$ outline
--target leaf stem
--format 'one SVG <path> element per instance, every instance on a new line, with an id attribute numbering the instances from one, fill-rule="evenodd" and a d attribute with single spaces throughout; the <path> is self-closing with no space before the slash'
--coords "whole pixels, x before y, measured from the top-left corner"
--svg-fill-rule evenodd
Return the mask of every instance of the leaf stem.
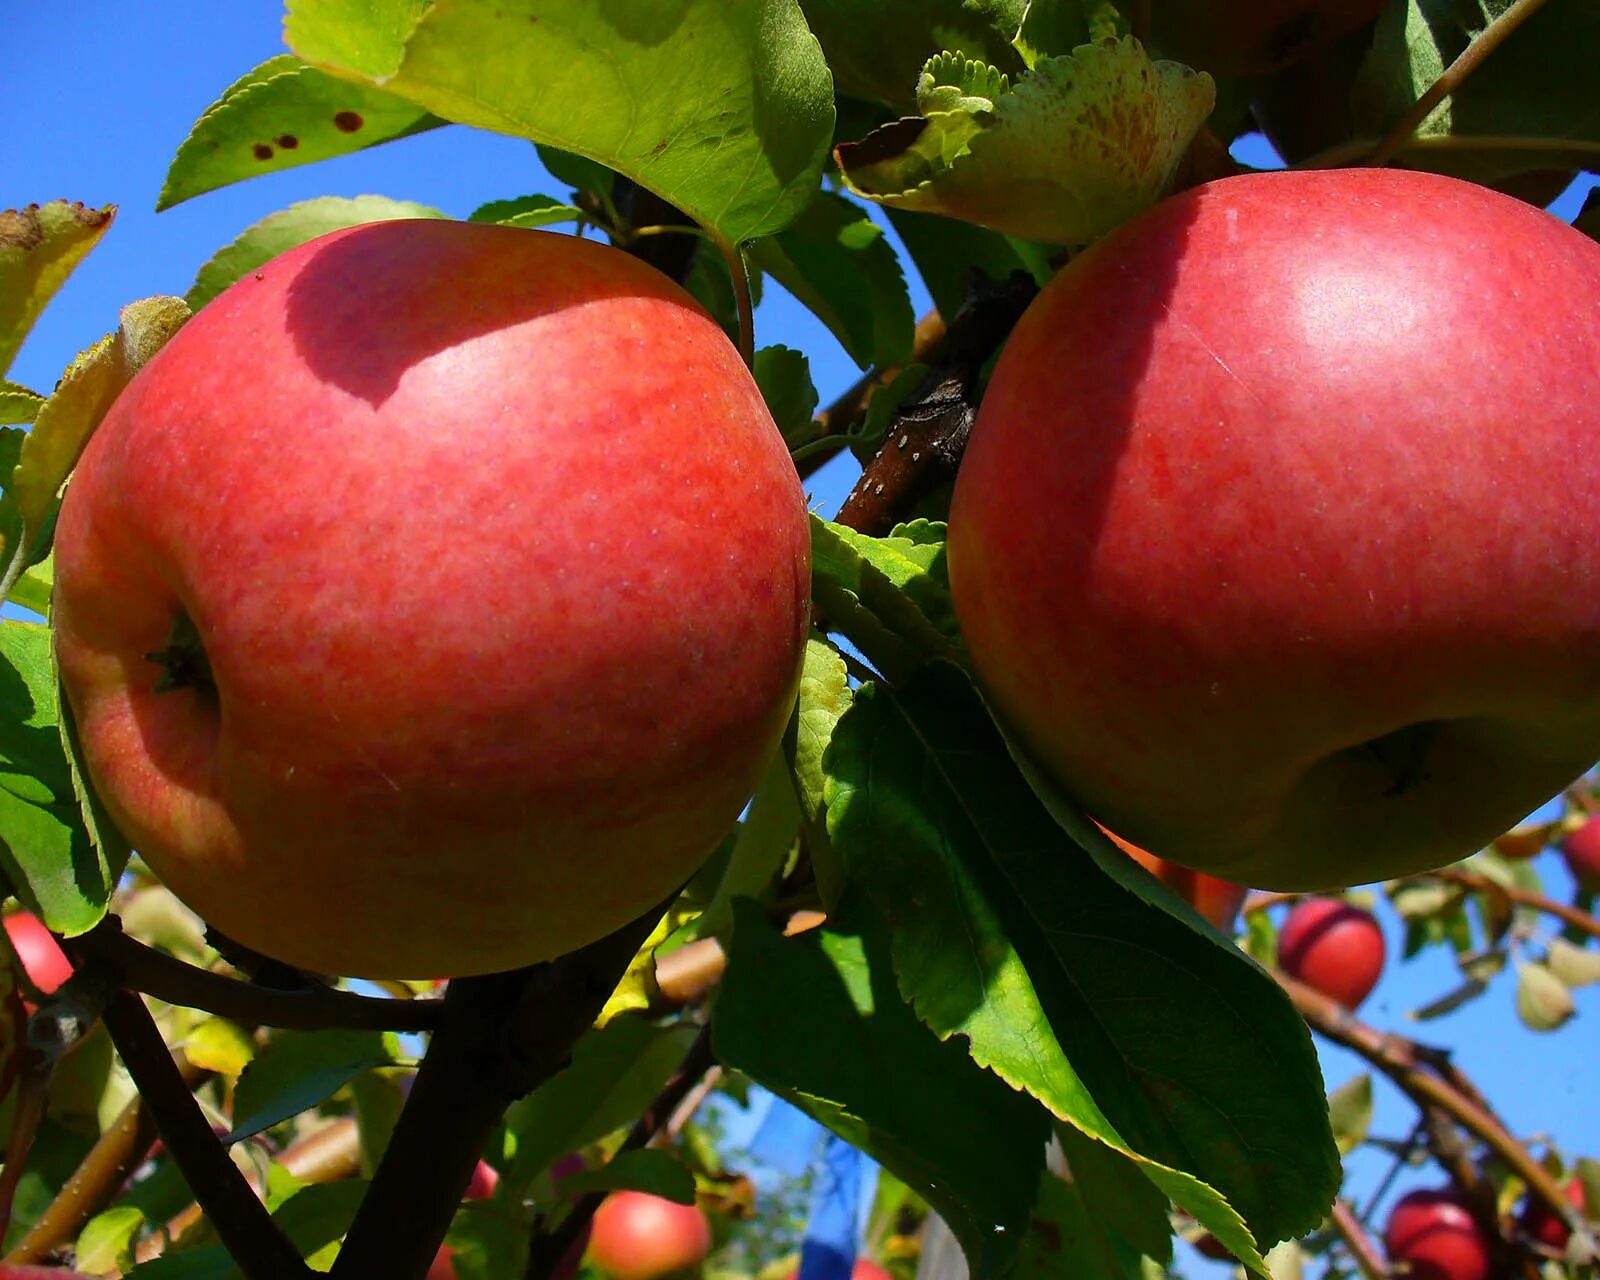
<path id="1" fill-rule="evenodd" d="M 738 317 L 738 348 L 746 367 L 753 370 L 755 347 L 753 304 L 747 265 L 741 247 L 716 234 L 713 239 L 724 258 L 732 278 Z"/>
<path id="2" fill-rule="evenodd" d="M 1524 22 L 1544 4 L 1546 0 L 1516 0 L 1513 4 L 1487 25 L 1400 118 L 1366 158 L 1365 163 L 1373 166 L 1386 164 L 1412 136 L 1443 99 L 1452 93 Z"/>
<path id="3" fill-rule="evenodd" d="M 141 997 L 132 991 L 118 991 L 107 1001 L 103 1017 L 112 1039 L 187 1183 L 247 1280 L 309 1280 L 313 1274 L 229 1157 L 190 1090 Z"/>

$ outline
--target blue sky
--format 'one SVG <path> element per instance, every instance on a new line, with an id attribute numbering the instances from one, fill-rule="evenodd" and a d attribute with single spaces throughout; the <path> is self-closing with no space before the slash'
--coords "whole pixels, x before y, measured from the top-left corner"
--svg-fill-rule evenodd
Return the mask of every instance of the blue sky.
<path id="1" fill-rule="evenodd" d="M 295 201 L 317 195 L 374 193 L 421 201 L 462 217 L 484 201 L 540 191 L 565 194 L 539 170 L 532 147 L 521 141 L 450 127 L 337 161 L 267 176 L 189 202 L 158 216 L 151 211 L 168 161 L 196 118 L 235 77 L 281 49 L 279 6 L 264 0 L 161 0 L 138 6 L 95 0 L 65 8 L 26 1 L 10 6 L 0 36 L 7 67 L 8 126 L 0 135 L 0 208 L 60 197 L 120 206 L 117 223 L 46 313 L 8 376 L 45 391 L 72 357 L 114 326 L 119 305 L 136 297 L 186 291 L 199 265 L 252 222 Z M 1415 1027 L 1405 1014 L 1455 986 L 1457 979 L 1449 958 L 1436 951 L 1406 965 L 1395 963 L 1361 1015 L 1375 1023 L 1454 1049 L 1460 1066 L 1483 1087 L 1513 1129 L 1525 1137 L 1551 1132 L 1575 1153 L 1600 1154 L 1593 1020 L 1600 1016 L 1600 997 L 1594 989 L 1578 992 L 1579 1017 L 1560 1034 L 1536 1038 L 1513 1020 L 1513 981 L 1503 977 L 1486 997 L 1441 1020 Z M 757 319 L 758 344 L 785 343 L 807 352 L 824 403 L 848 385 L 858 373 L 828 332 L 773 287 Z M 1399 1137 L 1411 1127 L 1411 1109 L 1382 1085 L 1376 1132 Z M 842 463 L 812 480 L 814 497 L 824 512 L 834 510 L 853 477 Z M 1328 1082 L 1342 1082 L 1362 1068 L 1359 1061 L 1337 1050 L 1323 1051 Z M 1571 886 L 1553 856 L 1546 854 L 1551 891 L 1567 895 Z M 1592 178 L 1560 202 L 1570 217 Z M 1370 1183 L 1372 1164 L 1364 1159 L 1355 1168 L 1356 1184 Z M 1401 1185 L 1437 1181 L 1436 1174 L 1406 1174 Z M 1398 947 L 1396 920 L 1383 914 L 1392 945 Z M 916 286 L 917 313 L 928 309 L 926 293 Z"/>

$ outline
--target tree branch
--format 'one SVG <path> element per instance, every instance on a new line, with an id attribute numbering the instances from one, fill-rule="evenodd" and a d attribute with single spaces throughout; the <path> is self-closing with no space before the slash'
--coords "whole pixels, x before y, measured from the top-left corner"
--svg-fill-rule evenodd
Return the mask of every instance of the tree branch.
<path id="1" fill-rule="evenodd" d="M 188 1185 L 247 1280 L 309 1280 L 313 1274 L 274 1221 L 216 1137 L 178 1068 L 140 995 L 120 990 L 105 1004 L 104 1021 L 120 1054 Z"/>
<path id="2" fill-rule="evenodd" d="M 1278 970 L 1273 974 L 1313 1030 L 1363 1057 L 1390 1080 L 1426 1114 L 1431 1108 L 1442 1112 L 1489 1147 L 1529 1188 L 1531 1193 L 1548 1206 L 1573 1230 L 1587 1234 L 1588 1228 L 1555 1179 L 1505 1127 L 1494 1114 L 1425 1064 L 1444 1056 L 1439 1049 L 1426 1049 L 1403 1037 L 1379 1031 L 1357 1019 L 1346 1007 Z"/>
<path id="3" fill-rule="evenodd" d="M 1388 1273 L 1387 1265 L 1376 1245 L 1358 1220 L 1347 1202 L 1341 1198 L 1335 1200 L 1330 1216 L 1333 1227 L 1344 1242 L 1357 1268 L 1366 1280 L 1386 1280 Z"/>
<path id="4" fill-rule="evenodd" d="M 1470 891 L 1499 896 L 1508 902 L 1533 908 L 1561 920 L 1567 925 L 1600 940 L 1600 920 L 1574 907 L 1551 899 L 1544 895 L 1517 887 L 1503 884 L 1479 873 L 1456 868 L 1445 868 L 1414 878 L 1421 879 L 1432 879 L 1458 885 Z"/>
<path id="5" fill-rule="evenodd" d="M 8 1266 L 40 1262 L 76 1239 L 85 1224 L 111 1204 L 133 1173 L 145 1162 L 158 1135 L 154 1116 L 137 1094 L 103 1133 L 36 1222 L 3 1260 Z M 214 1073 L 193 1065 L 180 1053 L 173 1055 L 185 1088 L 192 1092 Z"/>
<path id="6" fill-rule="evenodd" d="M 452 980 L 443 1003 L 444 1011 L 391 1140 L 331 1273 L 335 1280 L 422 1280 L 443 1238 L 488 1138 L 511 1102 L 532 1090 L 562 1067 L 666 907 L 665 903 L 604 939 L 554 961 L 506 973 Z"/>
<path id="7" fill-rule="evenodd" d="M 711 1046 L 710 1027 L 701 1029 L 678 1068 L 632 1128 L 616 1154 L 645 1147 L 671 1119 L 679 1106 L 716 1063 Z M 548 1280 L 555 1268 L 577 1243 L 608 1193 L 591 1192 L 578 1199 L 550 1233 L 537 1231 L 532 1240 L 523 1280 Z"/>
<path id="8" fill-rule="evenodd" d="M 412 1032 L 430 1030 L 441 1020 L 441 1000 L 403 1000 L 368 997 L 315 985 L 283 990 L 240 981 L 193 966 L 153 949 L 124 933 L 119 917 L 109 914 L 95 929 L 68 941 L 75 952 L 100 959 L 120 971 L 123 985 L 169 1003 L 200 1009 L 243 1023 L 301 1030 L 364 1029 Z"/>

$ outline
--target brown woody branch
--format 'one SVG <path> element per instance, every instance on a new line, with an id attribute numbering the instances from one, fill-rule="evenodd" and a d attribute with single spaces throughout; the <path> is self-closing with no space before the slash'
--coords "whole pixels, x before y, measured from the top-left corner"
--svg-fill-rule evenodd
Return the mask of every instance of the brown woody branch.
<path id="1" fill-rule="evenodd" d="M 1427 1115 L 1431 1111 L 1441 1112 L 1490 1148 L 1531 1190 L 1573 1230 L 1587 1234 L 1587 1225 L 1552 1176 L 1510 1132 L 1486 1105 L 1460 1088 L 1433 1066 L 1448 1057 L 1442 1050 L 1425 1048 L 1402 1036 L 1380 1031 L 1361 1021 L 1346 1007 L 1282 972 L 1273 973 L 1311 1028 L 1330 1040 L 1357 1053 L 1391 1081 Z"/>
<path id="2" fill-rule="evenodd" d="M 440 1021 L 442 1002 L 435 1000 L 406 1000 L 366 997 L 311 983 L 285 989 L 241 981 L 197 967 L 153 949 L 124 933 L 119 917 L 109 914 L 97 927 L 67 942 L 76 955 L 92 956 L 117 969 L 122 985 L 172 1004 L 199 1009 L 249 1025 L 261 1025 L 302 1030 L 363 1029 L 415 1032 L 432 1029 Z"/>
<path id="3" fill-rule="evenodd" d="M 1345 1200 L 1336 1199 L 1331 1212 L 1330 1219 L 1335 1230 L 1343 1241 L 1362 1276 L 1367 1280 L 1386 1280 L 1388 1269 L 1381 1253 Z"/>
<path id="4" fill-rule="evenodd" d="M 1501 898 L 1507 902 L 1532 908 L 1561 920 L 1573 928 L 1600 940 L 1600 920 L 1585 912 L 1536 892 L 1505 884 L 1478 873 L 1456 868 L 1446 868 L 1415 878 L 1436 880 L 1460 886 L 1467 890 Z"/>
<path id="5" fill-rule="evenodd" d="M 106 1004 L 103 1017 L 109 1033 L 141 1096 L 155 1116 L 163 1138 L 194 1195 L 247 1280 L 310 1280 L 313 1274 L 213 1134 L 210 1123 L 198 1105 L 141 997 L 132 991 L 119 991 Z"/>

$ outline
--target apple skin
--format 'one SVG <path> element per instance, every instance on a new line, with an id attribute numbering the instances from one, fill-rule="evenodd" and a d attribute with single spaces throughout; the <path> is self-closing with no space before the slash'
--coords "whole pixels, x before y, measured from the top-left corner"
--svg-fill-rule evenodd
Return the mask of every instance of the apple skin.
<path id="1" fill-rule="evenodd" d="M 620 1191 L 607 1196 L 594 1215 L 588 1253 L 589 1263 L 615 1280 L 651 1280 L 698 1266 L 710 1252 L 712 1237 L 709 1223 L 701 1209 L 642 1192 Z"/>
<path id="2" fill-rule="evenodd" d="M 635 918 L 680 886 L 735 819 L 776 746 L 794 698 L 809 613 L 809 535 L 803 490 L 779 433 L 730 341 L 685 291 L 621 251 L 564 235 L 436 220 L 382 222 L 335 232 L 293 249 L 244 278 L 202 310 L 141 370 L 89 442 L 64 501 L 56 538 L 55 622 L 59 663 L 93 781 L 118 825 L 172 890 L 211 924 L 261 952 L 316 971 L 371 977 L 447 977 L 509 969 L 575 950 Z M 198 631 L 215 685 L 156 692 L 159 662 L 180 614 Z"/>
<path id="3" fill-rule="evenodd" d="M 1250 889 L 1161 859 L 1122 839 L 1114 833 L 1102 828 L 1109 839 L 1186 902 L 1217 929 L 1225 934 L 1231 932 Z"/>
<path id="4" fill-rule="evenodd" d="M 1408 1262 L 1410 1280 L 1487 1280 L 1491 1270 L 1490 1241 L 1460 1197 L 1452 1188 L 1421 1189 L 1408 1193 L 1396 1203 L 1385 1229 L 1385 1247 L 1390 1263 Z"/>
<path id="5" fill-rule="evenodd" d="M 1164 0 L 1152 8 L 1152 40 L 1161 54 L 1223 76 L 1258 76 L 1301 61 L 1377 16 L 1388 0 Z"/>
<path id="6" fill-rule="evenodd" d="M 1302 900 L 1291 909 L 1277 938 L 1278 965 L 1285 972 L 1354 1011 L 1376 987 L 1385 966 L 1386 952 L 1382 930 L 1372 913 L 1350 902 L 1328 898 Z"/>
<path id="7" fill-rule="evenodd" d="M 1520 1216 L 1520 1225 L 1528 1235 L 1553 1249 L 1564 1249 L 1570 1237 L 1570 1227 L 1541 1200 L 1530 1196 Z M 1567 1200 L 1582 1213 L 1587 1213 L 1586 1196 L 1582 1179 L 1574 1175 L 1563 1187 Z"/>
<path id="8" fill-rule="evenodd" d="M 1559 848 L 1568 869 L 1581 890 L 1588 893 L 1600 893 L 1600 818 L 1591 817 L 1561 839 Z"/>
<path id="9" fill-rule="evenodd" d="M 1241 884 L 1292 891 L 1342 887 L 1438 867 L 1480 849 L 1587 769 L 1600 750 L 1600 456 L 1590 446 L 1600 422 L 1600 246 L 1547 214 L 1477 186 L 1425 173 L 1366 169 L 1243 175 L 1200 186 L 1155 206 L 1070 262 L 1031 305 L 1000 356 L 961 464 L 950 509 L 948 555 L 954 603 L 978 675 L 998 711 L 1046 774 L 1099 821 L 1152 854 Z"/>
<path id="10" fill-rule="evenodd" d="M 32 912 L 20 911 L 5 916 L 3 923 L 11 945 L 31 982 L 45 995 L 52 994 L 71 977 L 74 971 L 72 964 L 49 929 Z M 36 1006 L 25 1000 L 26 1010 L 31 1014 Z"/>

